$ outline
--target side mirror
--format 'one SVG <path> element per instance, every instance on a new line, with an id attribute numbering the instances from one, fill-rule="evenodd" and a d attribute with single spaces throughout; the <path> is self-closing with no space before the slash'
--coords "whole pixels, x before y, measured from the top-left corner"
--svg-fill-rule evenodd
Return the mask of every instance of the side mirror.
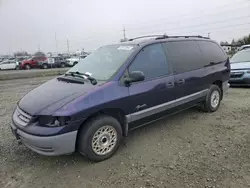
<path id="1" fill-rule="evenodd" d="M 129 84 L 134 82 L 143 81 L 145 78 L 145 76 L 143 72 L 139 71 L 133 71 L 128 75 L 130 76 L 124 79 L 125 83 L 125 84 Z"/>

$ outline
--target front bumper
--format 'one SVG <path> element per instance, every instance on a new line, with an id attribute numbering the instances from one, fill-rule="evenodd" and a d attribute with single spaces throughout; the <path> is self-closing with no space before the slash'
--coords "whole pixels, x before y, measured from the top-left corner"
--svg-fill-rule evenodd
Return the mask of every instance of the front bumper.
<path id="1" fill-rule="evenodd" d="M 230 85 L 235 86 L 233 85 L 246 86 L 250 86 L 250 73 L 248 73 L 245 71 L 241 71 L 242 73 L 242 75 L 237 76 L 239 77 L 233 77 L 231 74 L 231 77 L 229 81 Z M 236 72 L 237 71 L 232 71 L 232 74 Z"/>
<path id="2" fill-rule="evenodd" d="M 242 79 L 238 80 L 231 80 L 229 81 L 231 86 L 250 86 L 250 79 Z"/>
<path id="3" fill-rule="evenodd" d="M 36 136 L 26 133 L 19 129 L 13 124 L 12 123 L 11 128 L 13 133 L 16 137 L 19 140 L 27 147 L 33 151 L 39 154 L 49 156 L 54 156 L 72 153 L 75 151 L 75 146 L 77 134 L 77 131 L 69 132 L 64 134 L 53 136 L 44 137 L 40 136 Z"/>

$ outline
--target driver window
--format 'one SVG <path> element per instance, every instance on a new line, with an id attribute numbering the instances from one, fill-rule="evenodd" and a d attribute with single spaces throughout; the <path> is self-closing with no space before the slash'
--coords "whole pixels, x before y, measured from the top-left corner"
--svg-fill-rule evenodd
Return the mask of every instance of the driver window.
<path id="1" fill-rule="evenodd" d="M 129 68 L 129 73 L 133 71 L 139 71 L 143 72 L 145 76 L 145 80 L 161 77 L 168 74 L 169 70 L 167 62 L 166 57 L 162 44 L 158 43 L 159 44 L 155 44 L 147 46 L 140 51 L 135 58 Z"/>

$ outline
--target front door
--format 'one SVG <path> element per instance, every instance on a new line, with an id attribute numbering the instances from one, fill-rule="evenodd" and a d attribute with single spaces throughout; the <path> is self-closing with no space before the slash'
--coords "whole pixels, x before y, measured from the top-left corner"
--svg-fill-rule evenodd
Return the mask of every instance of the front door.
<path id="1" fill-rule="evenodd" d="M 163 116 L 164 112 L 167 103 L 175 99 L 174 90 L 174 77 L 171 68 L 167 62 L 165 53 L 162 44 L 158 43 L 159 44 L 154 44 L 144 47 L 137 55 L 131 64 L 128 69 L 128 74 L 133 71 L 139 71 L 143 72 L 145 76 L 145 80 L 137 83 L 132 83 L 129 88 L 129 100 L 132 102 L 129 102 L 129 110 L 132 114 L 129 114 L 129 129 L 135 128 L 137 126 L 149 122 L 151 118 L 155 119 L 158 117 Z"/>

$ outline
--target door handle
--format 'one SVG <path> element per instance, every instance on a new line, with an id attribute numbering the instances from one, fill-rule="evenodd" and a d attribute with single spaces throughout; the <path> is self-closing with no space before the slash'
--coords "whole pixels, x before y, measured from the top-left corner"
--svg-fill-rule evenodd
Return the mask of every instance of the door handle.
<path id="1" fill-rule="evenodd" d="M 183 79 L 181 79 L 176 82 L 178 83 L 176 84 L 181 85 L 185 83 L 185 80 Z"/>
<path id="2" fill-rule="evenodd" d="M 170 88 L 174 87 L 174 82 L 168 82 L 167 85 L 168 88 Z"/>

